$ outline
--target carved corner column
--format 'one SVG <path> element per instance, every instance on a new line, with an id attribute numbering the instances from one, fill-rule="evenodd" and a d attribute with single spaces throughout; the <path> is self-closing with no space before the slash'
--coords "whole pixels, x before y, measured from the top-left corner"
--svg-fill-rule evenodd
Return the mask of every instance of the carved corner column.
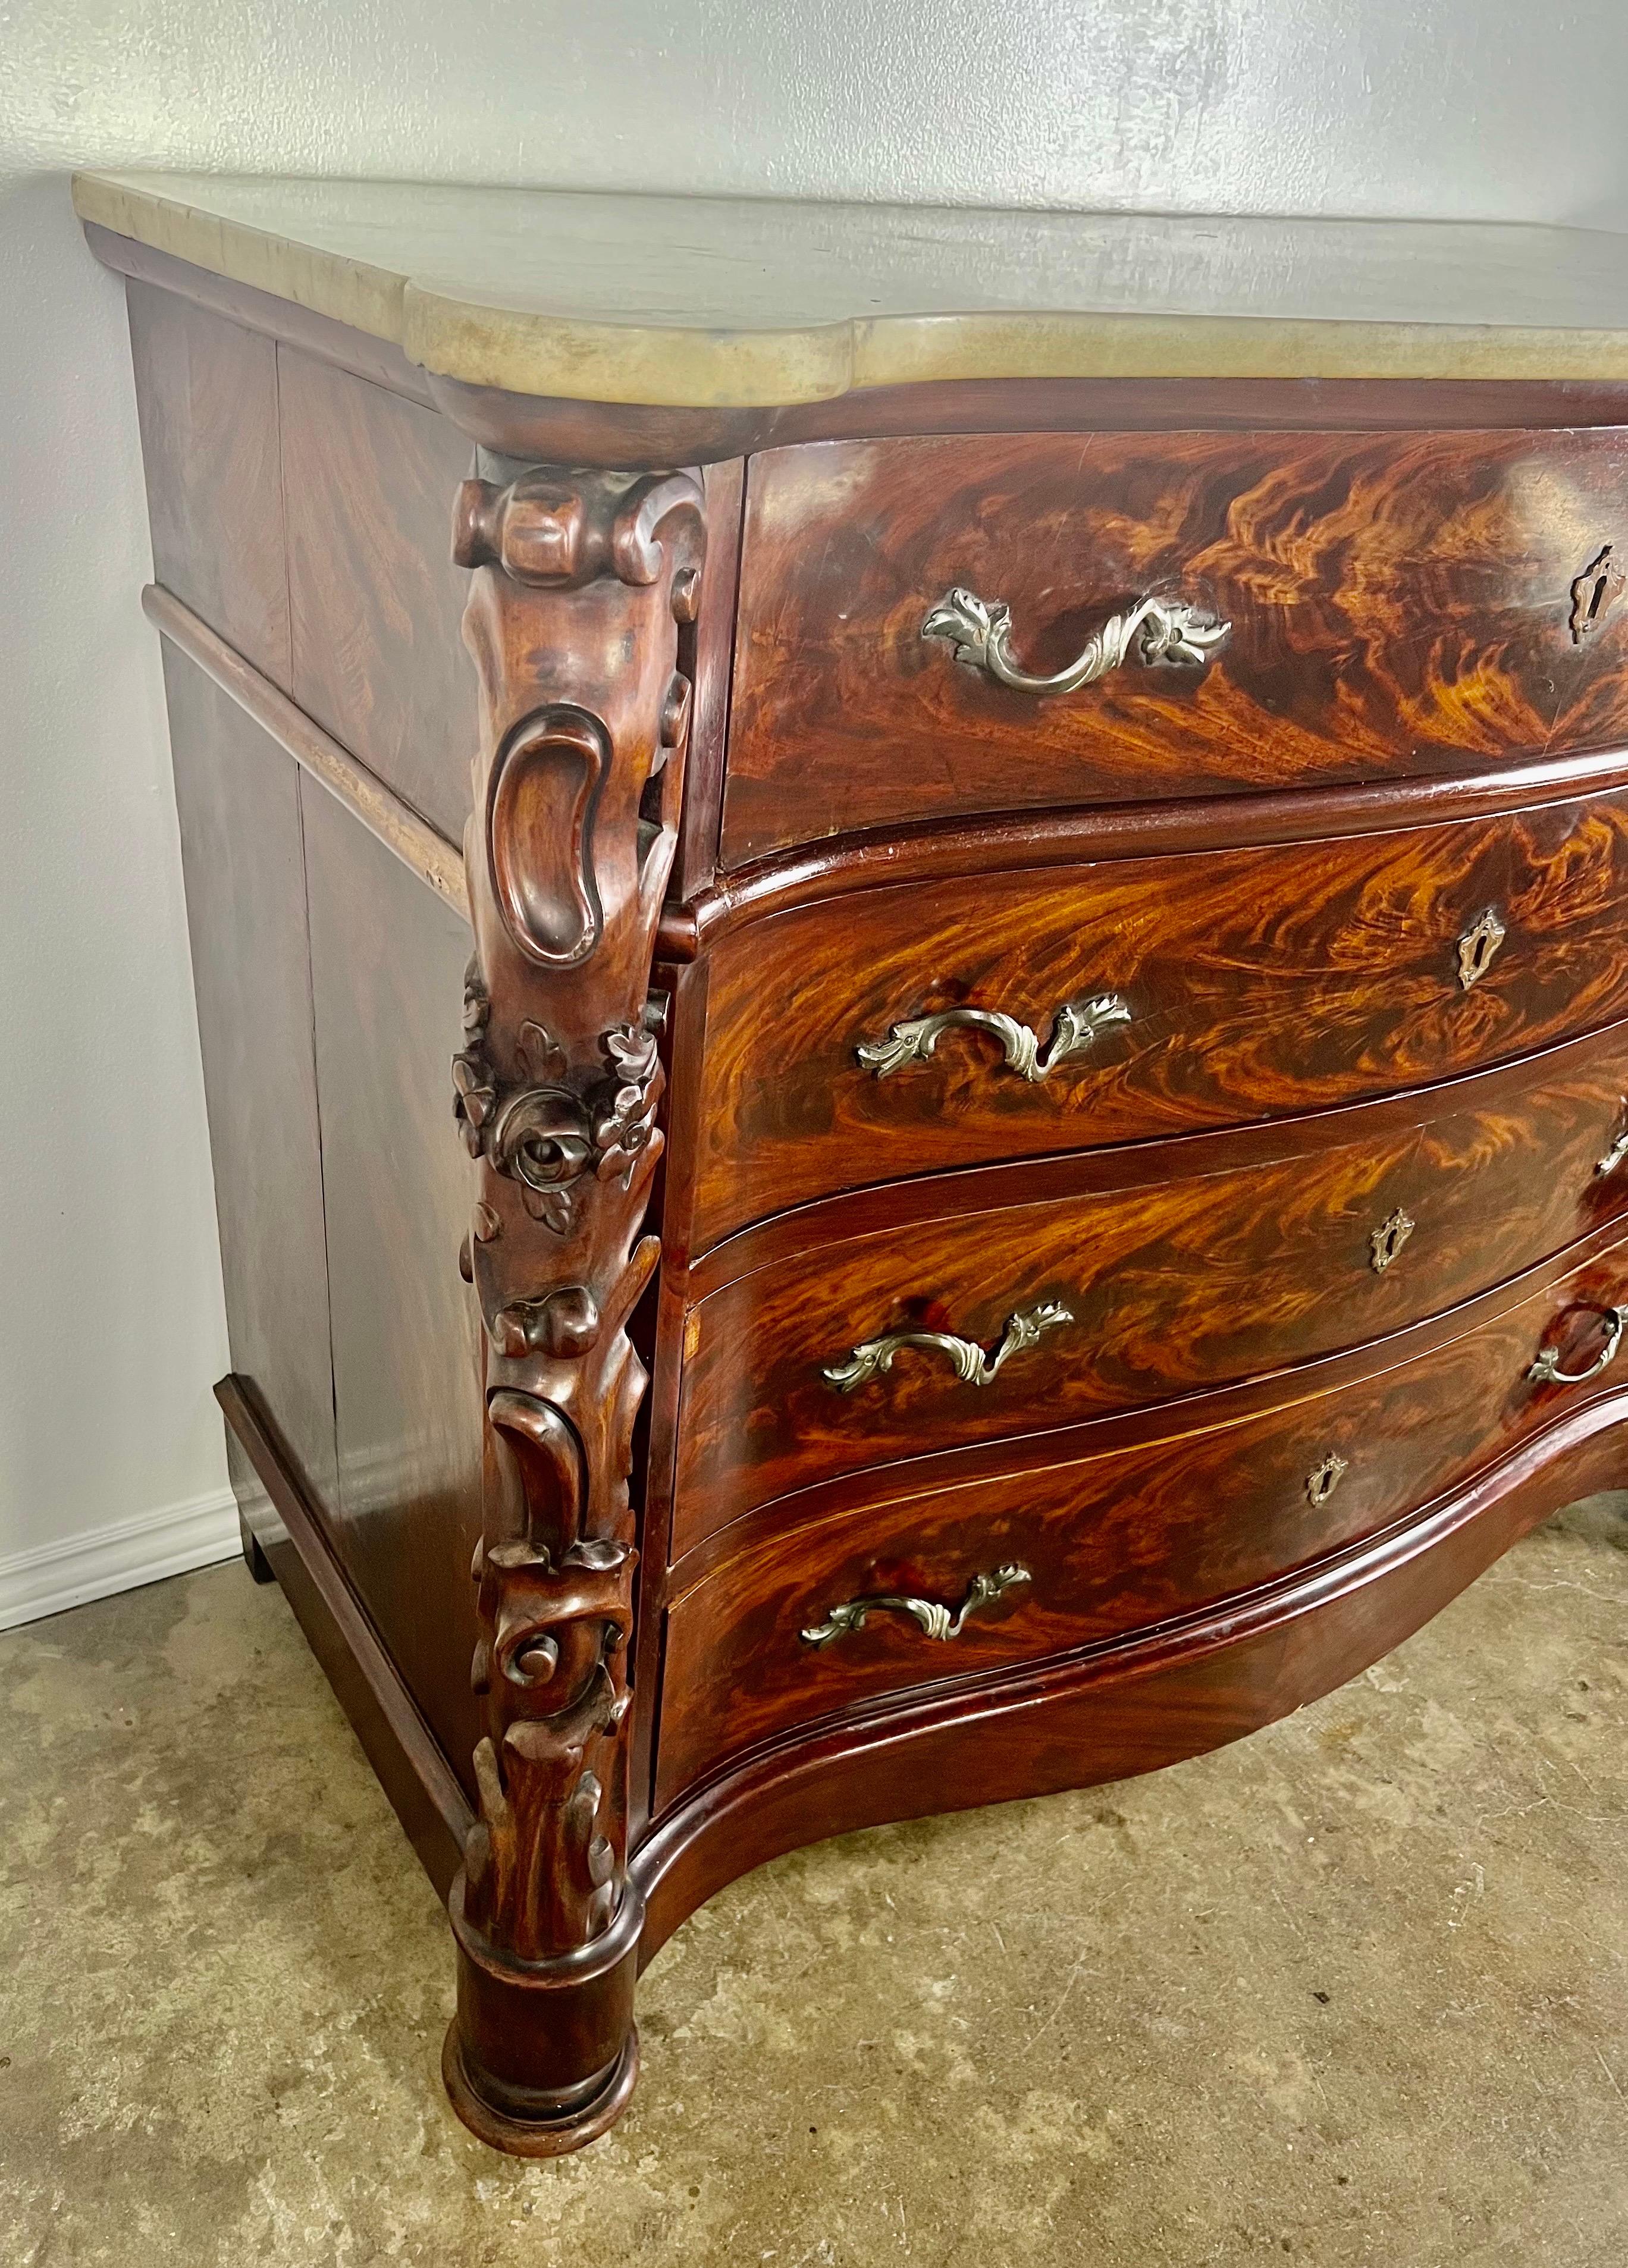
<path id="1" fill-rule="evenodd" d="M 481 1182 L 461 1265 L 478 1292 L 487 1343 L 483 1533 L 474 1564 L 481 1635 L 473 1669 L 488 1728 L 475 1754 L 480 1813 L 449 1901 L 459 1958 L 459 2010 L 447 2038 L 443 2070 L 454 2108 L 482 2139 L 510 2152 L 544 2156 L 578 2146 L 605 2131 L 627 2103 L 637 2066 L 631 2004 L 644 1909 L 626 1871 L 628 1661 L 637 1555 L 629 1489 L 634 1424 L 647 1380 L 626 1325 L 657 1264 L 658 1239 L 640 1233 L 660 1145 L 659 1007 L 648 993 L 656 924 L 676 842 L 690 687 L 678 666 L 680 625 L 694 620 L 704 544 L 702 491 L 689 475 L 582 473 L 488 460 L 457 498 L 453 556 L 474 573 L 463 630 L 481 678 L 481 735 L 465 860 L 476 946 L 465 991 L 465 1045 L 453 1064 L 456 1112 Z"/>

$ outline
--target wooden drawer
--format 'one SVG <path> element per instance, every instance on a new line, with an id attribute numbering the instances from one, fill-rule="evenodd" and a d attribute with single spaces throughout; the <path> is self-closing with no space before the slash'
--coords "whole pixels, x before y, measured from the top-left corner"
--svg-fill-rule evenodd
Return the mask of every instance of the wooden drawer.
<path id="1" fill-rule="evenodd" d="M 667 1612 L 659 1742 L 658 1802 L 664 1805 L 726 1756 L 866 1700 L 951 1678 L 987 1675 L 1170 1618 L 1249 1589 L 1379 1529 L 1469 1476 L 1595 1388 L 1532 1381 L 1530 1365 L 1546 1349 L 1570 1372 L 1597 1365 L 1614 1340 L 1601 1308 L 1628 1298 L 1628 1259 L 1620 1247 L 1497 1319 L 1402 1367 L 1247 1418 L 1090 1457 L 867 1505 L 795 1529 L 758 1525 L 751 1541 L 674 1598 Z M 897 1606 L 879 1607 L 858 1627 L 842 1629 L 849 1602 L 905 1597 L 951 1610 L 967 1603 L 976 1578 L 1015 1566 L 1026 1572 L 942 1642 Z"/>
<path id="2" fill-rule="evenodd" d="M 837 833 L 992 810 L 1145 799 L 1418 774 L 1520 750 L 1597 747 L 1628 736 L 1628 629 L 1607 617 L 1573 640 L 1572 585 L 1628 522 L 1628 436 L 1602 429 L 1560 432 L 1039 435 L 827 443 L 765 453 L 750 464 L 723 850 L 726 865 Z M 1073 659 L 1104 621 L 1152 593 L 1186 602 L 1231 628 L 1204 666 L 1127 661 L 1074 692 L 1033 695 L 961 665 L 922 625 L 954 586 L 1010 607 L 1012 652 L 1027 671 L 1050 675 Z"/>
<path id="3" fill-rule="evenodd" d="M 818 1481 L 956 1446 L 1034 1432 L 1197 1392 L 1366 1342 L 1451 1307 L 1521 1271 L 1628 1206 L 1628 1162 L 1599 1172 L 1624 1128 L 1628 1026 L 1518 1075 L 1472 1081 L 1380 1116 L 1303 1123 L 1271 1153 L 1256 1137 L 1249 1161 L 1217 1167 L 1200 1145 L 1159 1145 L 1078 1163 L 1026 1203 L 1010 1201 L 1022 1174 L 961 1176 L 917 1191 L 915 1213 L 879 1232 L 786 1254 L 704 1296 L 688 1319 L 674 1510 L 675 1550 L 762 1503 Z M 1007 1201 L 979 1204 L 983 1182 Z"/>
<path id="4" fill-rule="evenodd" d="M 1628 808 L 1601 795 L 1490 819 L 1372 835 L 870 890 L 762 919 L 722 939 L 711 964 L 697 1145 L 694 1248 L 704 1251 L 741 1225 L 836 1190 L 955 1167 L 1252 1121 L 1408 1088 L 1518 1056 L 1628 1013 Z M 1043 1071 L 1064 1003 L 1105 998 L 1126 1014 L 1042 1077 L 1025 1078 L 991 1016 L 1026 1028 Z M 971 1010 L 985 1026 L 949 1025 L 926 1057 L 897 1042 L 923 1020 Z M 1480 917 L 1492 913 L 1504 931 L 1480 976 L 1463 982 Z"/>

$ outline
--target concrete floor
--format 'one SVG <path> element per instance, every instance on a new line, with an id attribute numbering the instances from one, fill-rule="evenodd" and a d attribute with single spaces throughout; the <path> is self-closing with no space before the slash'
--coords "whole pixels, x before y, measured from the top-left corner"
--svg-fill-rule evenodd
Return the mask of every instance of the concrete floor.
<path id="1" fill-rule="evenodd" d="M 1628 2256 L 1628 1527 L 1617 1498 L 1562 1514 L 1391 1660 L 1252 1742 L 1144 1781 L 827 1843 L 749 1875 L 691 1920 L 643 1983 L 644 2077 L 623 2125 L 576 2159 L 526 2166 L 486 2153 L 445 2108 L 437 2068 L 452 1969 L 441 1914 L 278 1594 L 223 1566 L 34 1625 L 0 1639 L 4 1891 L 0 1910 L 0 2261 L 203 2268 L 406 2262 L 458 2268 L 739 2262 L 802 2268 L 1231 2263 L 1292 2254 L 1319 2266 L 1602 2268 Z"/>

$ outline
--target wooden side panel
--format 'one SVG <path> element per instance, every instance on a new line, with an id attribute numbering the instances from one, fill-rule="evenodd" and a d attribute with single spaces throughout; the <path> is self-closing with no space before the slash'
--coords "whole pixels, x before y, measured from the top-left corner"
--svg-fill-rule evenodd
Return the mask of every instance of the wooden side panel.
<path id="1" fill-rule="evenodd" d="M 215 1389 L 225 1418 L 228 1462 L 247 1536 L 281 1586 L 427 1873 L 444 1896 L 456 1870 L 471 1817 L 467 1799 L 354 1594 L 316 1515 L 266 1431 L 262 1416 L 240 1379 L 230 1374 Z"/>
<path id="2" fill-rule="evenodd" d="M 167 293 L 131 281 L 128 300 L 156 579 L 188 604 L 240 653 L 285 691 L 290 686 L 290 630 L 280 482 L 276 349 L 272 342 Z"/>
<path id="3" fill-rule="evenodd" d="M 1628 736 L 1628 604 L 1576 642 L 1571 633 L 1572 585 L 1605 544 L 1628 541 L 1628 436 L 1593 433 L 1019 435 L 829 443 L 762 453 L 750 468 L 723 864 L 731 867 L 798 841 L 965 813 L 1123 801 L 1427 773 L 1523 750 L 1599 747 Z M 923 622 L 954 585 L 1011 608 L 1013 654 L 1021 670 L 1049 676 L 1076 659 L 1098 627 L 1149 594 L 1189 602 L 1232 629 L 1205 668 L 1130 660 L 1074 693 L 1035 696 L 956 662 Z"/>
<path id="4" fill-rule="evenodd" d="M 769 1528 L 670 1607 L 658 1752 L 658 1808 L 725 1756 L 868 1698 L 961 1676 L 990 1675 L 1240 1594 L 1373 1532 L 1511 1450 L 1584 1390 L 1532 1382 L 1526 1373 L 1545 1345 L 1578 1372 L 1600 1360 L 1607 1344 L 1600 1307 L 1628 1295 L 1628 1265 L 1621 1248 L 1484 1327 L 1402 1369 L 1234 1425 L 1079 1462 L 854 1511 L 787 1533 Z M 953 1638 L 936 1638 L 899 1607 L 876 1607 L 854 1628 L 831 1611 L 858 1599 L 912 1597 L 955 1609 L 977 1576 L 1016 1566 L 1027 1575 L 971 1612 Z"/>
<path id="5" fill-rule="evenodd" d="M 1628 814 L 1619 798 L 1603 796 L 1499 818 L 1358 836 L 866 890 L 840 902 L 777 914 L 727 939 L 712 960 L 693 1242 L 699 1252 L 740 1225 L 834 1190 L 994 1159 L 1050 1153 L 1318 1108 L 1440 1079 L 1529 1052 L 1628 1012 Z M 876 1075 L 858 1056 L 917 1019 L 971 1008 L 1010 1017 L 1048 1042 L 1063 1002 L 1116 995 L 1128 1014 L 1038 1082 L 1016 1075 L 988 1029 L 947 1028 L 931 1054 Z M 1464 985 L 1458 942 L 1491 909 L 1505 931 L 1484 974 Z"/>
<path id="6" fill-rule="evenodd" d="M 297 767 L 190 662 L 166 647 L 165 666 L 232 1366 L 250 1383 L 311 1499 L 330 1514 L 337 1506 L 326 1255 Z"/>
<path id="7" fill-rule="evenodd" d="M 279 361 L 292 624 L 294 696 L 311 716 L 449 839 L 460 843 L 469 806 L 476 718 L 472 670 L 459 630 L 469 577 L 452 561 L 451 503 L 472 461 L 469 440 L 438 415 L 284 345 Z"/>
<path id="8" fill-rule="evenodd" d="M 470 934 L 443 904 L 319 789 L 303 780 L 331 1278 L 340 1489 L 334 1544 L 413 1695 L 455 1768 L 465 1774 L 480 1730 L 468 1669 L 476 1635 L 470 1560 L 481 1526 L 482 1394 L 478 1326 L 473 1299 L 459 1278 L 457 1255 L 472 1206 L 472 1175 L 452 1128 L 447 1072 L 449 1042 L 455 1040 Z"/>

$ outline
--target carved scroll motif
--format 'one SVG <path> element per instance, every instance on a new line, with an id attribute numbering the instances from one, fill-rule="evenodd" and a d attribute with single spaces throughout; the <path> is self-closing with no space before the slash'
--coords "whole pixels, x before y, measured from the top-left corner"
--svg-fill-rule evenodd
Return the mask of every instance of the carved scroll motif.
<path id="1" fill-rule="evenodd" d="M 474 572 L 464 630 L 481 678 L 482 730 L 466 855 L 476 948 L 466 990 L 463 1047 L 453 1063 L 456 1115 L 481 1183 L 462 1266 L 478 1292 L 487 1338 L 485 1511 L 475 1565 L 481 1637 L 473 1668 L 487 1724 L 475 1758 L 481 1813 L 466 1850 L 462 1912 L 470 1931 L 506 1960 L 548 1964 L 609 1931 L 625 1899 L 627 1661 L 637 1557 L 629 1493 L 633 1426 L 647 1380 L 626 1327 L 658 1262 L 657 1239 L 639 1233 L 660 1145 L 659 1004 L 648 994 L 655 924 L 674 850 L 689 703 L 679 629 L 694 617 L 704 543 L 701 490 L 687 475 L 631 476 L 490 465 L 459 494 L 453 556 Z"/>

